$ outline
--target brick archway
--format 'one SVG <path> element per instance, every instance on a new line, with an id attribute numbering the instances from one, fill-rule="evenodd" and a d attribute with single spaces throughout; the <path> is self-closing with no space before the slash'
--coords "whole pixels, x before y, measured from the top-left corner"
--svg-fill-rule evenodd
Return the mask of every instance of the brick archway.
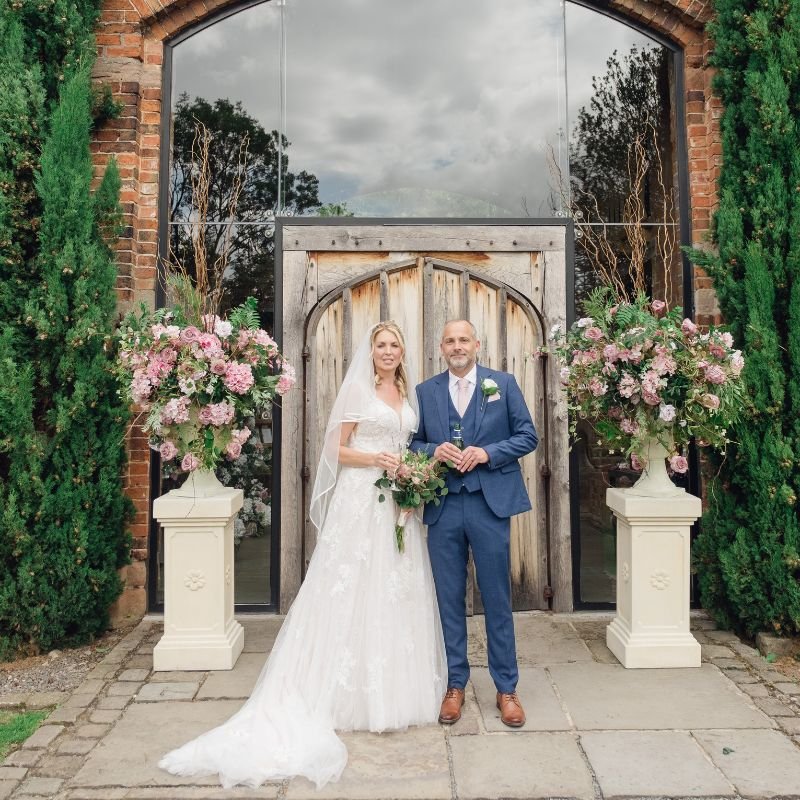
<path id="1" fill-rule="evenodd" d="M 162 85 L 164 44 L 171 38 L 225 8 L 239 4 L 242 0 L 104 0 L 97 32 L 98 58 L 94 72 L 95 79 L 109 84 L 116 99 L 123 103 L 123 113 L 96 132 L 92 146 L 96 172 L 101 173 L 111 156 L 115 156 L 121 172 L 124 231 L 117 250 L 119 272 L 117 290 L 120 309 L 124 311 L 142 301 L 153 304 L 156 291 L 159 182 L 159 156 L 161 145 Z M 699 0 L 610 0 L 606 8 L 642 24 L 679 45 L 684 53 L 684 78 L 687 151 L 689 163 L 689 200 L 692 242 L 699 245 L 707 241 L 721 156 L 719 128 L 720 104 L 711 91 L 712 70 L 707 66 L 712 43 L 705 29 L 711 14 L 711 2 Z M 122 570 L 126 588 L 111 613 L 117 623 L 140 618 L 147 610 L 146 581 L 151 502 L 150 489 L 150 452 L 142 432 L 132 432 L 128 441 L 130 459 L 126 487 L 138 511 L 133 526 L 132 564 Z M 700 323 L 716 322 L 716 307 L 710 280 L 698 269 L 695 275 L 695 305 Z"/>

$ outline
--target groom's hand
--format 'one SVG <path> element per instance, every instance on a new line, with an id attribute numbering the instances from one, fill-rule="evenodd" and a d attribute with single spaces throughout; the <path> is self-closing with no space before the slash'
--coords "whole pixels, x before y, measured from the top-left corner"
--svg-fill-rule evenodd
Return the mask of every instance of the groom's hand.
<path id="1" fill-rule="evenodd" d="M 442 463 L 451 462 L 454 464 L 462 457 L 462 451 L 450 442 L 444 442 L 437 446 L 434 452 L 434 457 Z"/>
<path id="2" fill-rule="evenodd" d="M 460 460 L 455 463 L 456 468 L 463 473 L 471 472 L 477 465 L 488 463 L 489 459 L 489 455 L 482 447 L 470 446 L 460 452 Z"/>

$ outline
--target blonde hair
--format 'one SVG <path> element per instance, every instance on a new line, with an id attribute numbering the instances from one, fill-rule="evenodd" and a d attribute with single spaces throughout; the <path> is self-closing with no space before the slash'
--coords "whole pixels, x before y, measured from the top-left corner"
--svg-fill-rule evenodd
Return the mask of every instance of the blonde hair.
<path id="1" fill-rule="evenodd" d="M 400 392 L 403 397 L 408 397 L 408 379 L 405 367 L 406 346 L 404 337 L 398 325 L 393 321 L 389 320 L 378 323 L 373 330 L 370 343 L 373 351 L 376 338 L 382 332 L 387 331 L 396 337 L 402 348 L 403 356 L 400 363 L 396 369 L 394 381 Z M 375 372 L 375 381 L 376 385 L 380 385 L 380 378 Z"/>

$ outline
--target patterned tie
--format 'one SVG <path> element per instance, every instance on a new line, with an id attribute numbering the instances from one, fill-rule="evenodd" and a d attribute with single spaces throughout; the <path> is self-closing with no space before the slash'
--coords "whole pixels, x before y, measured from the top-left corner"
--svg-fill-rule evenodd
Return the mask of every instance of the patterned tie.
<path id="1" fill-rule="evenodd" d="M 469 381 L 465 378 L 459 378 L 457 381 L 457 410 L 460 416 L 463 417 L 467 409 L 470 400 L 469 393 Z"/>

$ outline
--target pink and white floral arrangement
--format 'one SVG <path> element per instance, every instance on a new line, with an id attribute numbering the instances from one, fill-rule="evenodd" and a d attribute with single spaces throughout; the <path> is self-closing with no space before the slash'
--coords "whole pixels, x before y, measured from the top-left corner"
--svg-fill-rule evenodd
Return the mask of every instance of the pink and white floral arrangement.
<path id="1" fill-rule="evenodd" d="M 269 408 L 275 397 L 287 393 L 295 384 L 295 370 L 282 356 L 275 341 L 260 325 L 253 299 L 232 311 L 226 321 L 215 315 L 205 315 L 195 324 L 191 324 L 180 309 L 162 309 L 152 312 L 143 307 L 139 314 L 130 313 L 119 327 L 117 369 L 123 397 L 147 414 L 143 429 L 149 434 L 151 447 L 157 449 L 165 462 L 176 460 L 182 470 L 214 469 L 223 457 L 233 460 L 240 456 L 251 433 L 243 421 L 259 415 Z"/>
<path id="2" fill-rule="evenodd" d="M 744 390 L 740 375 L 745 364 L 741 352 L 735 349 L 731 334 L 715 328 L 703 332 L 677 307 L 669 310 L 666 303 L 639 295 L 633 303 L 618 302 L 610 289 L 602 288 L 594 291 L 584 305 L 586 316 L 576 321 L 567 333 L 556 325 L 549 335 L 561 364 L 561 381 L 567 395 L 570 412 L 570 430 L 574 435 L 579 419 L 591 423 L 601 443 L 612 452 L 630 456 L 633 468 L 640 468 L 647 441 L 656 438 L 668 449 L 670 469 L 678 473 L 687 472 L 686 446 L 693 437 L 699 445 L 722 450 L 728 441 L 728 428 L 743 410 Z"/>

